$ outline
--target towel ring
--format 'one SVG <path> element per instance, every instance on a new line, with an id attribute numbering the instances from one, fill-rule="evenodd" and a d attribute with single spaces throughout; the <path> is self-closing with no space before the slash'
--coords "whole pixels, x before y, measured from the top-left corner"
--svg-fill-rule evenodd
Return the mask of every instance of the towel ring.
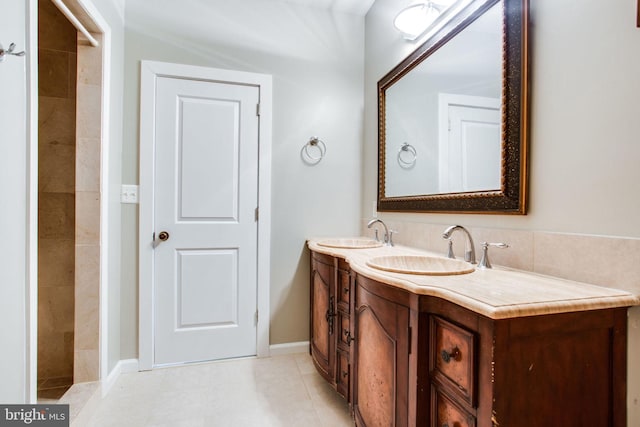
<path id="1" fill-rule="evenodd" d="M 403 168 L 407 169 L 411 168 L 415 165 L 417 158 L 417 151 L 410 143 L 404 142 L 398 151 L 397 158 L 399 165 Z"/>
<path id="2" fill-rule="evenodd" d="M 16 46 L 15 43 L 11 43 L 8 49 L 4 49 L 2 44 L 0 44 L 0 62 L 4 61 L 7 55 L 18 56 L 18 57 L 25 56 L 25 52 L 23 51 L 18 52 L 14 52 Z"/>
<path id="3" fill-rule="evenodd" d="M 311 137 L 309 141 L 303 146 L 301 152 L 301 156 L 304 162 L 308 164 L 314 165 L 320 162 L 323 158 L 326 152 L 326 144 L 322 140 L 317 137 Z"/>

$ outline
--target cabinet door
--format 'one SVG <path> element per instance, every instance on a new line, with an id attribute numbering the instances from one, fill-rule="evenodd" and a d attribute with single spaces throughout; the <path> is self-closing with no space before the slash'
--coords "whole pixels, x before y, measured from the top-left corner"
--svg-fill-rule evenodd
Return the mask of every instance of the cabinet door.
<path id="1" fill-rule="evenodd" d="M 328 381 L 333 384 L 334 380 L 335 352 L 335 339 L 334 335 L 335 323 L 335 303 L 333 293 L 335 278 L 335 269 L 332 265 L 320 261 L 317 254 L 312 254 L 311 271 L 311 324 L 310 331 L 311 335 L 310 344 L 312 357 L 320 373 Z M 331 257 L 327 257 L 331 262 Z"/>
<path id="2" fill-rule="evenodd" d="M 353 404 L 356 423 L 359 427 L 395 426 L 399 427 L 408 425 L 409 352 L 409 309 L 372 293 L 356 284 L 355 333 L 354 349 L 355 353 L 353 393 Z"/>

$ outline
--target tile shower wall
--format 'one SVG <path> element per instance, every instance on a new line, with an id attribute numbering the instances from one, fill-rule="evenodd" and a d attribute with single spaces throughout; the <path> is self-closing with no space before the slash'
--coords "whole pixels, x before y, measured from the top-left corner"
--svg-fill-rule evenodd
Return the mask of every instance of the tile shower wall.
<path id="1" fill-rule="evenodd" d="M 74 322 L 75 230 L 76 94 L 76 31 L 49 0 L 39 0 L 39 197 L 38 272 L 39 294 L 38 323 L 38 382 L 40 390 L 61 388 L 72 383 L 73 377 Z"/>
<path id="2" fill-rule="evenodd" d="M 101 151 L 101 107 L 102 73 L 102 39 L 100 35 L 93 34 L 100 44 L 97 48 L 92 46 L 82 36 L 78 35 L 77 103 L 76 152 L 76 177 L 75 182 L 76 202 L 75 255 L 76 262 L 75 281 L 75 327 L 74 356 L 74 383 L 97 381 L 99 377 L 99 307 L 100 271 L 100 189 Z"/>

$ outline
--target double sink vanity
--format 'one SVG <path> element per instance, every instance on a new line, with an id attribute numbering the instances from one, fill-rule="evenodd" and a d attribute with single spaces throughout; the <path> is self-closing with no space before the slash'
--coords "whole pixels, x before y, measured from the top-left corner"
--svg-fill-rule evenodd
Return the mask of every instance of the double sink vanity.
<path id="1" fill-rule="evenodd" d="M 421 426 L 440 427 L 606 427 L 627 427 L 627 307 L 640 304 L 639 297 L 627 292 L 505 268 L 492 268 L 486 250 L 507 247 L 502 243 L 483 243 L 483 255 L 477 264 L 471 236 L 462 226 L 451 226 L 442 233 L 448 241 L 456 229 L 466 233 L 465 261 L 406 247 L 393 247 L 393 234 L 384 223 L 384 244 L 369 238 L 309 240 L 311 290 L 310 352 L 318 372 L 348 401 L 357 427 Z M 529 0 L 471 0 L 455 2 L 438 16 L 428 37 L 378 82 L 378 180 L 376 212 L 453 213 L 524 215 L 528 213 L 530 68 Z"/>
<path id="2" fill-rule="evenodd" d="M 308 241 L 311 266 L 311 300 L 310 351 L 317 370 L 350 404 L 356 426 L 496 427 L 501 426 L 626 426 L 626 389 L 627 307 L 640 303 L 638 297 L 627 292 L 504 268 L 480 268 L 467 262 L 407 247 L 385 245 L 372 239 L 313 239 Z"/>

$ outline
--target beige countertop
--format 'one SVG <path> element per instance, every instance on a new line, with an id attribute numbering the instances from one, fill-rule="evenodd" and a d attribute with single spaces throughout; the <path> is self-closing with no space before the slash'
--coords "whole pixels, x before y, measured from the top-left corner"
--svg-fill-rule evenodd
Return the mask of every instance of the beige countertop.
<path id="1" fill-rule="evenodd" d="M 468 274 L 444 276 L 430 276 L 387 272 L 369 267 L 366 263 L 372 257 L 391 255 L 425 255 L 442 257 L 444 255 L 402 246 L 359 249 L 351 249 L 320 246 L 318 242 L 325 239 L 310 239 L 307 243 L 310 250 L 345 259 L 353 271 L 371 279 L 404 289 L 417 294 L 434 296 L 442 298 L 493 319 L 500 319 L 535 315 L 560 313 L 640 305 L 640 297 L 629 292 L 496 266 L 492 269 L 482 270 L 478 269 Z"/>

